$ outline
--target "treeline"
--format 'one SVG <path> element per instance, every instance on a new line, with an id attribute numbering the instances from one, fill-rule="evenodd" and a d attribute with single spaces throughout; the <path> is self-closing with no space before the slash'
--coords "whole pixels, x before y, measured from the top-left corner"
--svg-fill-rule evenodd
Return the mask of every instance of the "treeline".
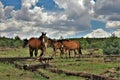
<path id="1" fill-rule="evenodd" d="M 103 50 L 104 53 L 109 55 L 112 54 L 120 54 L 120 38 L 112 36 L 113 37 L 105 38 L 71 38 L 68 40 L 78 40 L 80 42 L 82 49 L 95 49 L 93 48 L 97 49 L 96 48 L 100 49 L 104 49 Z M 13 49 L 13 47 L 17 48 L 22 47 L 22 41 L 19 37 L 19 36 L 14 37 L 16 38 L 12 38 L 0 37 L 0 47 L 12 47 Z"/>
<path id="2" fill-rule="evenodd" d="M 22 46 L 22 41 L 19 36 L 14 37 L 16 38 L 12 38 L 0 37 L 0 47 L 5 47 L 18 48 Z"/>
<path id="3" fill-rule="evenodd" d="M 108 55 L 115 54 L 119 54 L 120 56 L 120 38 L 113 36 L 112 37 L 106 38 L 74 38 L 71 40 L 78 40 L 80 42 L 82 49 L 95 49 L 93 48 L 97 49 L 96 48 L 104 50 L 103 51 L 103 53 Z"/>

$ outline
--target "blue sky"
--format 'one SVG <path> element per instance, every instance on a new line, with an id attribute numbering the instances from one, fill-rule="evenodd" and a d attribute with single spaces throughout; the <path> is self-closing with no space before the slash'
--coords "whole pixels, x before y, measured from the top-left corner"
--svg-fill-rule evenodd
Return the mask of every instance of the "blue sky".
<path id="1" fill-rule="evenodd" d="M 14 6 L 14 9 L 17 10 L 21 8 L 21 0 L 0 0 L 4 5 L 5 6 Z"/>
<path id="2" fill-rule="evenodd" d="M 1 35 L 0 36 L 13 37 L 17 35 L 23 38 L 34 36 L 38 37 L 42 31 L 47 32 L 49 37 L 56 38 L 60 38 L 58 37 L 62 36 L 66 38 L 77 37 L 108 37 L 113 33 L 117 35 L 118 36 L 120 36 L 120 31 L 119 31 L 120 24 L 119 20 L 120 20 L 118 17 L 115 16 L 120 16 L 119 12 L 119 8 L 116 7 L 120 7 L 118 3 L 120 2 L 119 0 L 116 0 L 116 2 L 112 3 L 111 2 L 115 0 L 108 0 L 110 1 L 102 0 L 101 1 L 97 0 L 76 0 L 78 1 L 70 0 L 65 0 L 67 1 L 61 0 L 31 0 L 33 1 L 25 0 L 0 0 L 1 1 L 1 5 L 4 6 L 0 8 L 1 11 L 0 16 L 0 21 L 1 27 L 0 25 L 1 30 L 0 31 Z M 110 8 L 108 7 L 112 5 L 112 7 Z M 10 16 L 12 17 L 7 17 L 5 16 Z M 107 14 L 110 13 L 112 14 Z M 22 35 L 21 33 L 22 31 Z"/>

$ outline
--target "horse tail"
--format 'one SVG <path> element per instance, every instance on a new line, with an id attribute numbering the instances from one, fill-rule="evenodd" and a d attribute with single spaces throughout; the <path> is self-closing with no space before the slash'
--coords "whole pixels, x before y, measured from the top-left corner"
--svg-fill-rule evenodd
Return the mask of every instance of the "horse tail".
<path id="1" fill-rule="evenodd" d="M 78 52 L 79 50 L 79 54 L 82 54 L 81 48 L 80 46 Z"/>
<path id="2" fill-rule="evenodd" d="M 82 54 L 80 42 L 79 41 L 79 45 L 78 50 L 79 54 Z"/>

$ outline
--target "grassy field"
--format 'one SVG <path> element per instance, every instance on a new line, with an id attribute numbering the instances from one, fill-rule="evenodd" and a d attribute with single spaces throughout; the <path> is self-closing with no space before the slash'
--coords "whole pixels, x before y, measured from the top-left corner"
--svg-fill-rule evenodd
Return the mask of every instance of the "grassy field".
<path id="1" fill-rule="evenodd" d="M 86 72 L 94 74 L 100 74 L 109 69 L 109 68 L 116 67 L 120 66 L 120 63 L 116 62 L 112 62 L 106 63 L 103 61 L 103 58 L 61 58 L 60 59 L 59 54 L 57 54 L 57 57 L 49 63 L 52 65 L 56 66 L 56 68 L 64 70 L 75 71 Z M 0 80 L 45 80 L 47 79 L 43 77 L 39 74 L 33 72 L 22 70 L 17 69 L 14 65 L 7 62 L 5 63 L 0 62 Z M 23 49 L 23 48 L 18 49 L 16 48 L 17 49 L 13 48 L 15 49 L 7 48 L 0 48 L 0 57 L 28 57 L 29 55 L 29 53 L 28 48 Z M 60 79 L 65 80 L 85 80 L 84 78 L 80 77 L 72 76 L 68 76 L 64 74 L 59 74 L 53 73 L 48 70 L 40 68 L 37 70 L 40 71 L 49 76 L 50 78 L 50 80 L 62 80 Z M 31 60 L 33 61 L 18 61 L 18 63 L 26 63 L 33 64 L 37 63 L 41 64 L 39 63 L 41 62 L 35 61 Z M 48 48 L 47 51 L 46 56 L 51 56 L 53 52 L 51 48 Z M 99 53 L 100 54 L 102 55 L 102 50 L 98 51 L 96 51 L 95 54 Z M 82 50 L 83 53 L 87 54 L 89 50 Z M 117 77 L 120 79 L 120 76 Z"/>

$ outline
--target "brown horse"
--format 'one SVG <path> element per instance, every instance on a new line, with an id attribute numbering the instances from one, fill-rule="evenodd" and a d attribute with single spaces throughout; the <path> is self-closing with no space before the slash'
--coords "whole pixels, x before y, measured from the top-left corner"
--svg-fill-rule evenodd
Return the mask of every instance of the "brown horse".
<path id="1" fill-rule="evenodd" d="M 52 56 L 56 57 L 56 53 L 59 48 L 60 52 L 60 56 L 61 56 L 63 52 L 62 51 L 62 45 L 59 41 L 55 40 L 49 38 L 48 40 L 48 44 L 51 44 L 52 47 L 54 52 L 52 55 Z"/>
<path id="2" fill-rule="evenodd" d="M 24 48 L 27 44 L 29 47 L 29 51 L 30 57 L 33 57 L 33 51 L 35 51 L 35 55 L 36 57 L 38 53 L 38 49 L 41 49 L 42 52 L 40 56 L 41 56 L 46 53 L 46 48 L 45 44 L 46 38 L 46 33 L 43 33 L 42 31 L 42 36 L 41 34 L 40 38 L 35 38 L 33 37 L 28 40 L 27 39 L 23 40 L 23 46 Z"/>
<path id="3" fill-rule="evenodd" d="M 76 40 L 60 40 L 61 44 L 62 42 L 63 48 L 64 49 L 67 51 L 68 49 L 69 53 L 69 57 L 70 57 L 70 53 L 73 49 L 74 51 L 75 57 L 77 53 L 76 50 L 77 50 L 80 56 L 82 54 L 81 49 L 80 43 Z"/>

